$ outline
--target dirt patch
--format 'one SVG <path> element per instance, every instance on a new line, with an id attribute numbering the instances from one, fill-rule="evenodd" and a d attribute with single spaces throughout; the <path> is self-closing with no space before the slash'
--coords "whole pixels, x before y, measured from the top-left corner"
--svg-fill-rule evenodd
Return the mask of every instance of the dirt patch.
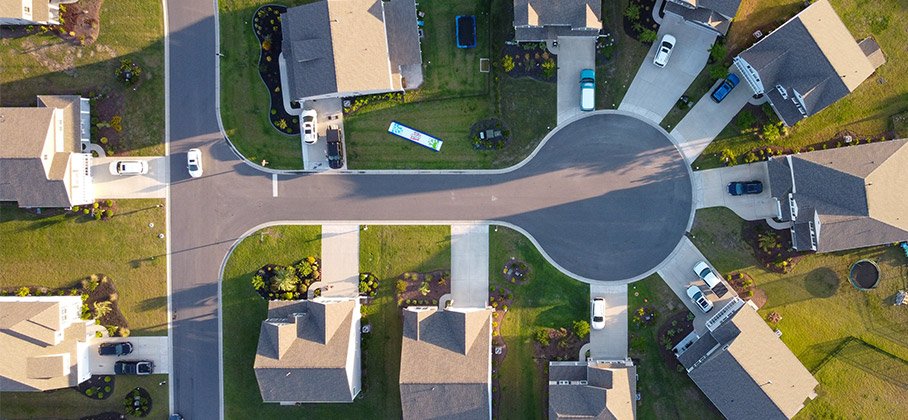
<path id="1" fill-rule="evenodd" d="M 522 43 L 514 45 L 505 45 L 502 49 L 502 57 L 500 64 L 503 69 L 509 76 L 517 78 L 522 77 L 529 77 L 533 79 L 545 82 L 555 82 L 557 74 L 557 56 L 548 52 L 545 42 L 538 43 Z"/>
<path id="2" fill-rule="evenodd" d="M 504 266 L 502 272 L 503 278 L 510 283 L 519 285 L 526 284 L 530 279 L 530 268 L 528 264 L 512 257 Z"/>
<path id="3" fill-rule="evenodd" d="M 104 0 L 79 0 L 78 2 L 70 4 L 61 5 L 62 25 L 63 29 L 61 36 L 73 43 L 81 45 L 90 45 L 94 43 L 98 36 L 100 31 L 100 10 Z"/>
<path id="4" fill-rule="evenodd" d="M 398 305 L 405 307 L 408 306 L 421 306 L 438 305 L 440 298 L 444 295 L 450 293 L 450 273 L 446 270 L 436 270 L 425 273 L 411 272 L 402 273 L 398 277 L 396 287 L 397 293 Z"/>

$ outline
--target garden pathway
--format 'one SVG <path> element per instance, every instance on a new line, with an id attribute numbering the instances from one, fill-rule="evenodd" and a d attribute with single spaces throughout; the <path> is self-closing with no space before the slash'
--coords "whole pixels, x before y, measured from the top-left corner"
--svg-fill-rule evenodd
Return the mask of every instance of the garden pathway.
<path id="1" fill-rule="evenodd" d="M 114 374 L 114 364 L 119 360 L 153 361 L 155 374 L 166 374 L 172 371 L 171 366 L 168 336 L 148 336 L 138 337 L 134 336 L 126 338 L 119 337 L 102 339 L 90 345 L 87 350 L 92 375 L 103 375 Z M 107 356 L 99 356 L 98 349 L 100 343 L 121 342 L 131 342 L 134 348 L 132 353 L 125 357 Z"/>
<path id="2" fill-rule="evenodd" d="M 489 303 L 489 226 L 485 224 L 453 224 L 451 228 L 451 294 L 453 298 L 453 306 L 461 308 L 485 308 Z"/>
<path id="3" fill-rule="evenodd" d="M 327 224 L 322 226 L 321 247 L 321 284 L 322 296 L 329 297 L 356 297 L 359 291 L 358 287 L 359 281 L 360 226 L 356 224 Z"/>
<path id="4" fill-rule="evenodd" d="M 557 58 L 558 67 L 557 74 L 557 123 L 561 124 L 582 112 L 580 108 L 580 91 L 579 82 L 581 69 L 595 69 L 595 37 L 558 37 Z"/>
<path id="5" fill-rule="evenodd" d="M 627 284 L 617 285 L 610 285 L 590 284 L 591 302 L 594 297 L 602 297 L 606 300 L 605 321 L 605 327 L 600 330 L 590 330 L 590 357 L 595 360 L 622 361 L 627 360 L 628 350 L 628 294 Z"/>

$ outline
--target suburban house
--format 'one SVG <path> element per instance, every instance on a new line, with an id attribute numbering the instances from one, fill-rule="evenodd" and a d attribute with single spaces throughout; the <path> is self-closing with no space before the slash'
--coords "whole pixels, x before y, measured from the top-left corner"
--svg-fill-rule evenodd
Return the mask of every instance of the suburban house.
<path id="1" fill-rule="evenodd" d="M 520 42 L 538 42 L 550 40 L 555 40 L 560 36 L 597 36 L 602 28 L 601 15 L 601 0 L 574 0 L 562 1 L 540 0 L 514 0 L 514 15 L 515 41 Z"/>
<path id="2" fill-rule="evenodd" d="M 903 189 L 908 175 L 908 140 L 902 139 L 770 158 L 768 165 L 771 196 L 777 201 L 780 220 L 793 223 L 790 228 L 793 248 L 800 251 L 829 252 L 897 242 L 908 240 L 908 195 L 897 193 Z"/>
<path id="3" fill-rule="evenodd" d="M 726 418 L 764 420 L 792 418 L 804 405 L 806 400 L 816 398 L 815 388 L 818 382 L 780 339 L 761 318 L 755 305 L 748 301 L 727 320 L 714 327 L 678 354 L 678 360 L 686 369 L 691 378 Z"/>
<path id="4" fill-rule="evenodd" d="M 29 25 L 33 24 L 50 25 L 55 25 L 60 24 L 60 5 L 65 4 L 74 3 L 78 0 L 0 0 L 0 25 Z"/>
<path id="5" fill-rule="evenodd" d="M 877 43 L 869 38 L 858 44 L 827 0 L 818 0 L 752 46 L 735 57 L 734 62 L 755 95 L 766 95 L 773 108 L 783 122 L 790 126 L 807 117 L 815 114 L 852 92 L 885 61 Z"/>
<path id="6" fill-rule="evenodd" d="M 91 171 L 92 155 L 82 152 L 84 145 L 89 144 L 89 100 L 76 96 L 37 96 L 38 107 L 0 107 L 0 152 L 0 201 L 16 201 L 20 207 L 33 208 L 37 207 L 64 208 L 92 203 L 94 199 Z"/>
<path id="7" fill-rule="evenodd" d="M 440 310 L 436 307 L 409 307 L 403 310 L 403 332 L 400 369 L 400 390 L 403 419 L 445 418 L 450 419 L 491 419 L 491 308 L 452 308 Z"/>
<path id="8" fill-rule="evenodd" d="M 82 300 L 80 296 L 48 296 L 32 297 L 4 296 L 0 299 L 0 352 L 5 360 L 0 365 L 0 392 L 15 392 L 44 391 L 72 387 L 89 379 L 91 375 L 91 366 L 89 362 L 89 347 L 99 331 L 107 332 L 93 320 L 81 320 Z"/>
<path id="9" fill-rule="evenodd" d="M 591 360 L 587 362 L 549 362 L 548 398 L 549 402 L 548 419 L 636 419 L 636 369 L 631 361 L 597 361 Z"/>
<path id="10" fill-rule="evenodd" d="M 735 16 L 740 5 L 741 0 L 667 0 L 664 7 L 664 12 L 668 14 L 673 14 L 679 16 L 686 22 L 710 29 L 720 35 L 725 35 L 730 27 L 732 21 Z"/>
<path id="11" fill-rule="evenodd" d="M 282 51 L 279 60 L 283 80 L 287 81 L 284 87 L 291 101 L 301 104 L 306 100 L 363 95 L 419 88 L 423 81 L 422 62 L 415 4 L 414 0 L 323 0 L 290 8 L 281 15 Z"/>
<path id="12" fill-rule="evenodd" d="M 307 301 L 269 301 L 268 319 L 262 322 L 254 365 L 254 369 L 263 401 L 285 405 L 300 403 L 331 403 L 352 402 L 361 389 L 361 314 L 359 298 L 332 298 L 318 297 Z"/>

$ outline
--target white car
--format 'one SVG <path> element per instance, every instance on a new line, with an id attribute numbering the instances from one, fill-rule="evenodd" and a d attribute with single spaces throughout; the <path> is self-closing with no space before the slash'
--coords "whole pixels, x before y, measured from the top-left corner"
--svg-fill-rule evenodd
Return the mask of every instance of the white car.
<path id="1" fill-rule="evenodd" d="M 317 142 L 318 135 L 317 132 L 317 112 L 314 110 L 306 110 L 302 113 L 301 128 L 304 142 L 308 144 L 313 144 Z"/>
<path id="2" fill-rule="evenodd" d="M 592 303 L 591 318 L 592 321 L 591 324 L 592 329 L 597 330 L 602 330 L 605 326 L 604 318 L 605 314 L 605 302 L 604 298 L 598 297 L 593 299 Z"/>
<path id="3" fill-rule="evenodd" d="M 694 266 L 693 271 L 697 274 L 699 278 L 706 282 L 707 285 L 711 288 L 715 287 L 721 282 L 719 278 L 715 273 L 709 266 L 705 261 L 700 261 Z"/>
<path id="4" fill-rule="evenodd" d="M 705 297 L 699 287 L 694 285 L 695 286 L 690 286 L 687 290 L 687 295 L 703 313 L 707 313 L 713 308 L 713 304 L 710 300 Z"/>
<path id="5" fill-rule="evenodd" d="M 123 161 L 115 161 L 110 164 L 109 168 L 111 175 L 134 175 L 147 174 L 148 170 L 148 164 L 146 161 L 130 160 L 125 160 Z"/>
<path id="6" fill-rule="evenodd" d="M 667 34 L 663 36 L 663 37 L 659 45 L 658 50 L 654 58 L 654 63 L 657 67 L 664 68 L 667 64 L 674 46 L 675 46 L 676 40 L 672 35 Z"/>
<path id="7" fill-rule="evenodd" d="M 187 153 L 187 168 L 189 173 L 191 177 L 196 178 L 201 177 L 203 173 L 202 162 L 202 155 L 200 149 L 190 149 Z"/>

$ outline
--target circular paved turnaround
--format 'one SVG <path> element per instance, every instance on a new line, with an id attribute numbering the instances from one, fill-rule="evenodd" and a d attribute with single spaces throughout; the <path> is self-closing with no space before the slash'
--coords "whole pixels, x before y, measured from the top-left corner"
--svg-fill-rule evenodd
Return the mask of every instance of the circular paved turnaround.
<path id="1" fill-rule="evenodd" d="M 571 188 L 571 183 L 585 184 L 578 179 L 591 177 L 597 179 L 596 196 L 585 200 L 562 205 L 573 207 L 569 212 L 559 208 L 555 213 L 576 216 L 545 222 L 517 215 L 506 220 L 524 228 L 535 237 L 543 249 L 558 265 L 580 276 L 596 280 L 613 281 L 634 280 L 651 273 L 674 249 L 687 230 L 692 210 L 692 191 L 689 168 L 665 131 L 636 117 L 617 112 L 599 112 L 576 120 L 554 132 L 538 155 L 519 171 L 571 170 L 577 172 L 567 178 L 565 188 Z M 571 168 L 554 168 L 567 163 Z M 577 243 L 589 245 L 578 249 Z"/>

